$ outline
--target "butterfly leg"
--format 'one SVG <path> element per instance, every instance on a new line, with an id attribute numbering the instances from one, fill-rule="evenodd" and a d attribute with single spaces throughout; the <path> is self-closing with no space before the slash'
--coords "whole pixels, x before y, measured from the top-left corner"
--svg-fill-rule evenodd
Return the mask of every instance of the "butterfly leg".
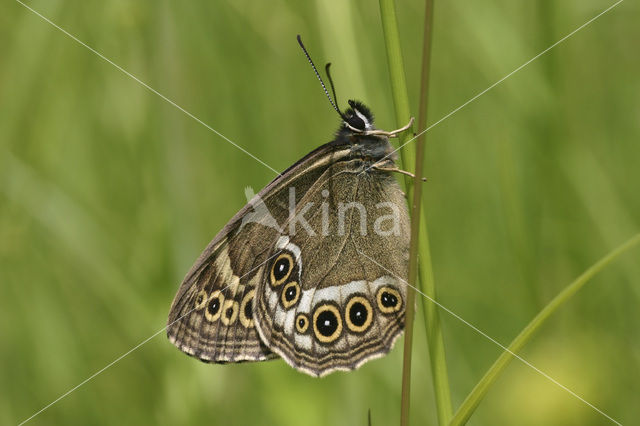
<path id="1" fill-rule="evenodd" d="M 372 168 L 383 171 L 399 173 L 408 176 L 415 179 L 415 175 L 413 173 L 397 168 L 391 161 L 389 165 L 389 163 L 385 164 L 377 164 L 372 167 Z M 424 176 L 422 179 L 423 183 L 427 180 Z"/>

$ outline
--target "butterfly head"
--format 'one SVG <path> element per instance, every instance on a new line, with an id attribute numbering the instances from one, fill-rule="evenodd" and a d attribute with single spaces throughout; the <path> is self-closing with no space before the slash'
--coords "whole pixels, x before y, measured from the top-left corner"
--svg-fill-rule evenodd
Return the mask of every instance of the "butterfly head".
<path id="1" fill-rule="evenodd" d="M 369 108 L 359 101 L 349 100 L 348 102 L 350 107 L 342 114 L 343 122 L 341 129 L 341 131 L 345 130 L 353 132 L 359 131 L 363 133 L 374 129 L 373 122 L 374 118 Z"/>

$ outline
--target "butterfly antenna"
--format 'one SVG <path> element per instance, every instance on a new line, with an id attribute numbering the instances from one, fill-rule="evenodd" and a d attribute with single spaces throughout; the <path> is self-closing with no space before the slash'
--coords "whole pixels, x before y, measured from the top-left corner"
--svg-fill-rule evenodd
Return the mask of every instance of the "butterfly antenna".
<path id="1" fill-rule="evenodd" d="M 297 35 L 297 40 L 304 53 L 313 69 L 316 75 L 322 86 L 322 87 L 332 106 L 338 113 L 343 119 L 344 117 L 334 101 L 331 97 L 315 65 L 310 56 L 301 39 L 301 35 Z M 335 97 L 335 90 L 334 95 Z M 333 88 L 333 83 L 332 86 Z"/>
<path id="2" fill-rule="evenodd" d="M 344 116 L 343 114 L 339 109 L 338 104 L 337 97 L 334 84 L 332 78 L 330 74 L 330 69 L 331 63 L 327 63 L 325 67 L 325 71 L 331 87 L 334 101 L 335 101 L 335 107 L 337 111 L 344 120 Z"/>

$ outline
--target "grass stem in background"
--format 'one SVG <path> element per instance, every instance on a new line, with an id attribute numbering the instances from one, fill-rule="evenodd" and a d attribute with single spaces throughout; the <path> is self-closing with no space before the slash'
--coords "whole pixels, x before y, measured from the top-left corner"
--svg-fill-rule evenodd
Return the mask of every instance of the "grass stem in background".
<path id="1" fill-rule="evenodd" d="M 417 271 L 430 280 L 430 293 L 433 294 L 433 279 L 426 224 L 426 217 L 421 209 L 421 182 L 423 155 L 423 139 L 415 144 L 407 145 L 401 152 L 402 164 L 407 170 L 413 166 L 416 175 L 413 182 L 409 178 L 405 178 L 408 200 L 411 207 L 412 219 L 409 278 L 409 284 L 416 286 Z M 402 126 L 411 118 L 395 9 L 394 0 L 380 0 L 381 17 L 383 26 L 395 109 L 397 127 Z M 408 286 L 406 314 L 401 411 L 401 425 L 407 425 L 409 420 L 412 343 L 415 302 L 415 291 Z M 439 322 L 428 326 L 434 336 L 439 336 L 438 352 L 439 373 L 444 373 L 446 379 L 438 381 L 441 386 L 436 386 L 436 392 L 446 391 L 446 396 L 437 396 L 438 403 L 448 403 L 449 417 L 451 412 L 446 369 Z M 424 52 L 427 57 L 427 65 L 423 70 L 423 89 L 422 96 L 424 104 L 420 114 L 426 116 L 428 69 L 430 50 L 430 42 L 424 45 Z M 432 7 L 428 6 L 426 13 L 432 12 Z M 418 266 L 418 251 L 422 261 Z M 426 30 L 430 39 L 430 25 Z M 403 143 L 404 138 L 402 136 L 399 144 Z M 419 149 L 419 156 L 415 153 Z"/>
<path id="2" fill-rule="evenodd" d="M 556 310 L 568 301 L 574 295 L 595 275 L 602 270 L 615 259 L 640 243 L 640 233 L 636 235 L 609 253 L 589 268 L 575 280 L 566 287 L 540 311 L 512 342 L 508 348 L 510 352 L 506 351 L 502 353 L 477 384 L 458 409 L 450 424 L 451 426 L 462 425 L 466 423 L 473 413 L 478 405 L 498 376 L 506 367 L 513 358 L 513 353 L 517 353 L 533 336 L 536 332 Z"/>
<path id="3" fill-rule="evenodd" d="M 410 120 L 410 111 L 399 35 L 394 0 L 379 0 L 380 10 L 386 47 L 396 118 L 396 124 L 399 128 Z M 409 421 L 411 366 L 414 312 L 415 308 L 415 290 L 410 286 L 415 286 L 415 273 L 412 269 L 411 265 L 417 258 L 417 243 L 414 239 L 415 224 L 419 225 L 419 220 L 412 219 L 411 223 L 410 273 L 414 272 L 413 280 L 409 276 L 409 285 L 407 289 L 407 295 L 405 317 L 405 330 L 403 360 L 401 405 L 401 425 L 406 426 Z M 401 150 L 402 165 L 406 168 L 412 167 L 416 164 L 415 143 Z M 413 183 L 409 177 L 405 177 L 405 187 L 411 211 L 414 212 Z M 406 137 L 403 133 L 400 137 L 400 144 L 404 143 Z"/>
<path id="4" fill-rule="evenodd" d="M 438 422 L 442 426 L 448 424 L 452 416 L 452 409 L 451 398 L 442 331 L 440 324 L 439 309 L 432 301 L 436 299 L 435 283 L 432 271 L 426 216 L 420 209 L 419 181 L 415 179 L 414 205 L 418 204 L 418 211 L 411 216 L 420 218 L 420 230 L 422 234 L 419 239 L 418 253 L 424 263 L 420 269 L 420 282 L 422 290 L 430 299 L 422 298 L 423 314 L 429 351 Z M 420 99 L 419 104 L 418 131 L 421 132 L 427 128 L 429 86 L 434 0 L 425 0 L 425 7 Z M 422 160 L 424 156 L 424 144 L 426 137 L 425 132 L 416 140 L 416 179 L 422 176 Z M 416 280 L 410 269 L 410 279 Z M 415 237 L 412 231 L 412 242 Z"/>

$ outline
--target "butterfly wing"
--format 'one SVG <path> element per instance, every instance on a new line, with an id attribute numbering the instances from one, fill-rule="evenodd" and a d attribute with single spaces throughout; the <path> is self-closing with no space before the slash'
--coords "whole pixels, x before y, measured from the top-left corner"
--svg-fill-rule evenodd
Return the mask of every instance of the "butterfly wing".
<path id="1" fill-rule="evenodd" d="M 171 308 L 168 322 L 167 333 L 171 342 L 184 352 L 205 361 L 212 362 L 231 362 L 264 360 L 275 356 L 262 342 L 256 332 L 252 314 L 253 295 L 261 270 L 260 262 L 264 256 L 252 251 L 257 249 L 249 246 L 239 247 L 237 239 L 230 233 L 207 249 L 183 282 Z M 236 255 L 234 263 L 230 260 Z"/>
<path id="2" fill-rule="evenodd" d="M 302 229 L 279 237 L 272 248 L 256 292 L 254 316 L 259 333 L 266 344 L 294 368 L 315 376 L 321 376 L 337 370 L 353 370 L 369 360 L 386 354 L 402 331 L 404 324 L 406 286 L 403 280 L 407 277 L 409 242 L 409 219 L 404 196 L 394 178 L 385 172 L 367 168 L 363 161 L 356 159 L 332 164 L 308 190 L 297 207 L 299 212 L 306 208 L 305 219 L 317 235 L 311 235 Z"/>
<path id="3" fill-rule="evenodd" d="M 293 202 L 299 202 L 301 198 L 330 165 L 351 152 L 339 144 L 329 143 L 313 151 L 278 177 L 266 187 L 238 213 L 213 240 L 201 255 L 183 281 L 174 299 L 168 319 L 167 334 L 171 342 L 187 354 L 208 362 L 220 362 L 258 361 L 276 357 L 258 336 L 253 315 L 256 290 L 273 246 L 282 233 L 278 225 L 284 223 L 288 219 L 290 196 Z"/>

